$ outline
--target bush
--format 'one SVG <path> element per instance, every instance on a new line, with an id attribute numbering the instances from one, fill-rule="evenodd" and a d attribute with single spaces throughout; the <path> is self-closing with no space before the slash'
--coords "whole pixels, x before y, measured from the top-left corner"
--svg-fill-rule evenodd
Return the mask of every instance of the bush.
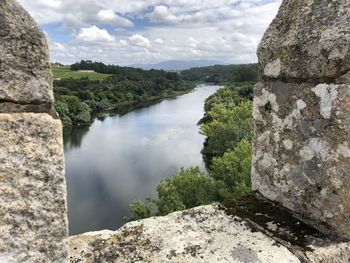
<path id="1" fill-rule="evenodd" d="M 156 200 L 148 198 L 146 203 L 139 201 L 135 201 L 130 204 L 129 208 L 131 216 L 128 220 L 135 220 L 155 215 L 166 215 L 172 212 L 194 207 L 197 206 L 211 203 L 213 200 L 217 200 L 219 196 L 218 197 L 216 182 L 206 173 L 201 172 L 198 167 L 194 168 L 183 169 L 172 177 L 167 178 L 159 183 L 157 187 L 157 193 L 158 197 Z"/>
<path id="2" fill-rule="evenodd" d="M 227 152 L 221 157 L 214 158 L 213 161 L 210 172 L 210 176 L 216 180 L 223 183 L 220 184 L 220 189 L 218 189 L 220 195 L 220 199 L 224 199 L 232 197 L 236 197 L 241 196 L 250 192 L 251 190 L 251 181 L 250 177 L 251 173 L 252 147 L 251 142 L 246 140 L 242 140 L 234 149 Z"/>
<path id="3" fill-rule="evenodd" d="M 71 125 L 72 123 L 72 121 L 69 116 L 69 110 L 68 106 L 65 102 L 59 101 L 55 101 L 54 103 L 54 107 L 55 109 L 62 121 L 63 125 Z"/>
<path id="4" fill-rule="evenodd" d="M 70 122 L 79 123 L 89 123 L 91 122 L 91 118 L 90 114 L 91 110 L 88 105 L 84 102 L 81 102 L 78 97 L 74 96 L 71 96 L 65 95 L 60 97 L 59 96 L 59 100 L 55 102 L 57 112 L 58 112 L 61 117 L 67 119 L 67 117 L 72 121 Z"/>
<path id="5" fill-rule="evenodd" d="M 207 137 L 206 144 L 202 152 L 205 155 L 209 156 L 210 158 L 223 156 L 226 151 L 234 148 L 243 139 L 251 141 L 253 134 L 252 103 L 250 101 L 244 101 L 236 105 L 225 106 L 222 104 L 217 104 L 207 113 L 211 120 L 212 121 L 202 124 L 200 129 L 201 133 Z"/>
<path id="6" fill-rule="evenodd" d="M 134 201 L 129 205 L 129 209 L 131 216 L 130 218 L 124 218 L 125 221 L 133 221 L 145 218 L 148 218 L 155 215 L 156 214 L 155 209 L 155 208 L 151 199 L 148 199 L 148 201 L 146 204 L 139 200 Z"/>
<path id="7" fill-rule="evenodd" d="M 183 169 L 172 178 L 168 178 L 163 181 L 161 181 L 157 188 L 158 198 L 156 202 L 160 215 L 168 214 L 169 212 L 181 210 L 210 203 L 217 198 L 215 182 L 207 173 L 201 172 L 198 167 L 194 168 Z"/>

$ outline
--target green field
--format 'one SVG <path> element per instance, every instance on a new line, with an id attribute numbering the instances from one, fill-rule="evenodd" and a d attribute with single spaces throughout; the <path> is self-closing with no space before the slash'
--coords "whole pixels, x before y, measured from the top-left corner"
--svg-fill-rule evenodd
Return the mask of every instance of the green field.
<path id="1" fill-rule="evenodd" d="M 69 67 L 59 67 L 56 66 L 52 67 L 52 70 L 54 78 L 65 79 L 71 79 L 69 78 L 76 79 L 84 78 L 88 77 L 91 80 L 102 80 L 110 76 L 109 74 L 104 74 L 92 72 L 79 72 L 70 70 Z"/>

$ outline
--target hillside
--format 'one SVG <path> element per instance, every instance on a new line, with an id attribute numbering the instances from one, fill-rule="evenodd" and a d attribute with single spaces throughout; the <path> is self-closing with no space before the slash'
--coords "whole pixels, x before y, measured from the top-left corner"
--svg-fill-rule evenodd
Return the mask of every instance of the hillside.
<path id="1" fill-rule="evenodd" d="M 87 78 L 91 80 L 102 80 L 107 78 L 111 75 L 109 74 L 105 74 L 94 72 L 83 72 L 75 71 L 71 70 L 69 66 L 52 66 L 52 72 L 55 80 L 56 79 L 76 79 Z"/>
<path id="2" fill-rule="evenodd" d="M 234 82 L 255 82 L 257 79 L 257 64 L 242 64 L 240 65 L 217 65 L 205 67 L 200 67 L 192 68 L 188 70 L 181 71 L 181 78 L 188 81 L 203 82 L 207 82 L 217 84 L 228 84 Z"/>

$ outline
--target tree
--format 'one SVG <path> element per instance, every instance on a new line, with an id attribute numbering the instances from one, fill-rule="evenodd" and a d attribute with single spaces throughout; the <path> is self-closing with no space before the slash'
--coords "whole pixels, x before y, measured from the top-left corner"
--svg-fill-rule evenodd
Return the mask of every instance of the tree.
<path id="1" fill-rule="evenodd" d="M 251 190 L 251 182 L 250 178 L 251 172 L 252 146 L 250 141 L 246 140 L 242 140 L 234 149 L 227 152 L 221 157 L 214 158 L 212 164 L 210 172 L 210 176 L 219 182 L 221 182 L 219 192 L 221 199 L 224 199 L 232 197 L 237 197 L 249 193 Z"/>
<path id="2" fill-rule="evenodd" d="M 61 101 L 55 101 L 54 103 L 54 107 L 56 111 L 61 119 L 63 124 L 66 125 L 71 125 L 72 123 L 72 121 L 69 116 L 69 110 L 68 106 L 65 102 Z"/>
<path id="3" fill-rule="evenodd" d="M 193 168 L 183 169 L 172 178 L 168 178 L 158 184 L 157 191 L 159 200 L 156 201 L 160 214 L 166 214 L 173 211 L 181 210 L 185 208 L 191 208 L 200 205 L 208 204 L 209 203 L 216 199 L 217 194 L 214 180 L 208 176 L 208 174 L 200 171 L 198 167 Z"/>
<path id="4" fill-rule="evenodd" d="M 71 120 L 76 123 L 90 123 L 91 121 L 90 111 L 91 111 L 89 107 L 85 102 L 81 102 L 78 97 L 74 96 L 69 96 L 65 95 L 60 97 L 61 101 L 62 102 L 63 102 L 67 105 L 69 112 L 68 114 Z"/>
<path id="5" fill-rule="evenodd" d="M 202 152 L 203 154 L 208 156 L 209 158 L 222 156 L 228 149 L 233 149 L 242 139 L 251 140 L 253 135 L 252 103 L 249 101 L 244 101 L 236 105 L 226 106 L 222 104 L 215 104 L 213 108 L 208 112 L 208 116 L 212 121 L 202 124 L 200 129 L 201 133 L 207 137 L 206 144 Z"/>

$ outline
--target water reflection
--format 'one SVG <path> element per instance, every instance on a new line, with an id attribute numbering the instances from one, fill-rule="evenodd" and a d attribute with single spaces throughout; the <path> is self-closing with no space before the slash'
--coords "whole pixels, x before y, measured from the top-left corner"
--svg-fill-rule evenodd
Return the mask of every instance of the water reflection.
<path id="1" fill-rule="evenodd" d="M 66 131 L 65 136 L 66 171 L 68 190 L 68 199 L 70 234 L 75 234 L 87 231 L 105 229 L 115 229 L 123 224 L 123 217 L 128 215 L 128 204 L 135 199 L 143 199 L 150 194 L 154 195 L 156 186 L 161 179 L 166 177 L 177 171 L 182 167 L 198 166 L 203 170 L 204 166 L 200 152 L 204 138 L 198 132 L 197 122 L 203 115 L 203 108 L 204 100 L 218 88 L 218 86 L 202 86 L 191 93 L 171 100 L 166 100 L 146 108 L 142 108 L 124 115 L 117 115 L 101 119 L 97 118 L 90 127 L 74 127 L 70 132 Z"/>
<path id="2" fill-rule="evenodd" d="M 65 152 L 69 151 L 75 148 L 79 148 L 81 145 L 83 138 L 87 133 L 89 130 L 89 126 L 74 127 L 70 126 L 71 127 L 64 127 L 63 131 L 63 135 Z"/>

